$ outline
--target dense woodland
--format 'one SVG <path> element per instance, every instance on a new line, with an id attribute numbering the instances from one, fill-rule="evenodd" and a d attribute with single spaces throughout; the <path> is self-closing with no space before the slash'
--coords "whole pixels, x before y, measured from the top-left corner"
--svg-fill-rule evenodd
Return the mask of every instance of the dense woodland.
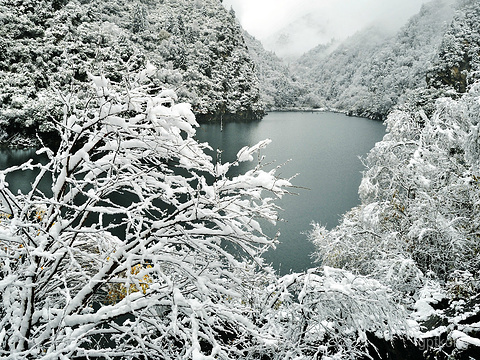
<path id="1" fill-rule="evenodd" d="M 88 80 L 87 73 L 102 73 L 114 82 L 125 80 L 127 74 L 138 71 L 148 61 L 159 68 L 156 81 L 158 88 L 175 88 L 180 99 L 191 103 L 198 118 L 202 119 L 237 118 L 259 118 L 263 112 L 254 65 L 250 57 L 237 20 L 216 0 L 176 1 L 134 1 L 116 0 L 107 2 L 94 0 L 70 1 L 47 0 L 37 1 L 18 1 L 2 0 L 0 4 L 0 86 L 2 90 L 0 97 L 0 125 L 2 130 L 0 140 L 11 142 L 11 138 L 24 134 L 31 138 L 38 132 L 47 136 L 53 130 L 50 119 L 58 120 L 62 111 L 57 95 L 59 90 L 81 88 Z"/>
<path id="2" fill-rule="evenodd" d="M 0 114 L 1 140 L 12 145 L 35 145 L 46 160 L 39 164 L 32 161 L 0 171 L 0 359 L 298 359 L 477 359 L 480 352 L 480 59 L 480 3 L 475 0 L 435 0 L 427 4 L 394 36 L 383 36 L 375 26 L 356 34 L 344 42 L 320 45 L 288 66 L 263 48 L 259 42 L 241 30 L 234 13 L 215 0 L 69 1 L 0 1 Z M 365 173 L 359 190 L 361 204 L 344 215 L 340 224 L 331 231 L 316 223 L 307 235 L 316 246 L 315 262 L 307 272 L 279 276 L 261 257 L 277 240 L 264 235 L 260 221 L 277 222 L 276 197 L 288 196 L 294 180 L 278 177 L 278 170 L 262 163 L 261 152 L 268 140 L 239 150 L 234 163 L 218 163 L 205 153 L 209 146 L 195 140 L 196 120 L 259 117 L 265 109 L 321 108 L 325 107 L 385 120 L 388 133 L 365 158 Z M 10 173 L 33 170 L 38 174 L 29 193 L 12 192 L 5 177 Z M 252 170 L 232 177 L 229 170 L 243 162 L 253 162 Z M 39 184 L 46 179 L 52 188 L 45 192 Z M 45 139 L 55 138 L 54 146 Z"/>

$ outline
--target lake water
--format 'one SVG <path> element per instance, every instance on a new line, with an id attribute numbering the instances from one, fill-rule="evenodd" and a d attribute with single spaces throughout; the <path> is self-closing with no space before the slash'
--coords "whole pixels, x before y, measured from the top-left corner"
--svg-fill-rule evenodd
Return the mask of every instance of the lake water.
<path id="1" fill-rule="evenodd" d="M 279 214 L 284 220 L 275 227 L 281 231 L 280 242 L 276 249 L 267 253 L 266 257 L 282 275 L 292 271 L 304 271 L 312 265 L 311 255 L 314 248 L 305 235 L 311 228 L 311 222 L 318 222 L 330 229 L 337 225 L 342 214 L 359 204 L 358 189 L 364 168 L 358 156 L 365 156 L 375 143 L 381 140 L 385 132 L 385 127 L 381 122 L 334 113 L 324 112 L 272 112 L 261 121 L 248 123 L 236 122 L 223 124 L 223 132 L 220 124 L 202 124 L 197 132 L 197 138 L 202 142 L 208 142 L 213 148 L 222 150 L 222 162 L 233 161 L 237 153 L 243 146 L 255 144 L 267 137 L 273 141 L 262 153 L 266 158 L 266 162 L 276 161 L 271 167 L 287 162 L 280 173 L 284 178 L 299 174 L 291 183 L 301 188 L 292 189 L 297 195 L 285 197 L 277 202 L 284 210 Z M 237 169 L 242 172 L 247 170 L 248 164 Z M 270 235 L 275 234 L 275 229 L 267 229 Z"/>
<path id="2" fill-rule="evenodd" d="M 202 124 L 197 131 L 197 139 L 202 142 L 207 142 L 215 149 L 222 149 L 222 162 L 234 160 L 238 151 L 246 145 L 253 145 L 266 138 L 272 139 L 272 143 L 261 153 L 266 156 L 266 162 L 274 162 L 268 169 L 288 161 L 281 169 L 280 175 L 287 178 L 299 173 L 292 183 L 300 188 L 292 189 L 297 195 L 287 196 L 277 202 L 284 210 L 279 215 L 285 220 L 274 227 L 267 227 L 266 232 L 273 236 L 278 228 L 281 233 L 277 249 L 267 253 L 266 258 L 282 274 L 292 271 L 304 271 L 312 265 L 310 254 L 315 250 L 304 234 L 311 229 L 310 222 L 318 222 L 330 229 L 338 224 L 341 215 L 359 203 L 357 191 L 360 183 L 363 166 L 358 156 L 365 156 L 375 143 L 383 138 L 385 129 L 382 123 L 362 118 L 348 117 L 342 114 L 323 112 L 273 112 L 260 121 L 244 123 L 225 123 L 222 130 L 220 124 Z M 20 164 L 31 158 L 38 158 L 33 150 L 0 150 L 0 169 Z M 10 174 L 7 179 L 12 187 L 27 192 L 34 175 L 22 174 Z M 236 168 L 238 172 L 245 172 L 251 164 L 243 162 L 240 167 Z M 46 181 L 41 188 L 48 193 L 49 185 Z"/>

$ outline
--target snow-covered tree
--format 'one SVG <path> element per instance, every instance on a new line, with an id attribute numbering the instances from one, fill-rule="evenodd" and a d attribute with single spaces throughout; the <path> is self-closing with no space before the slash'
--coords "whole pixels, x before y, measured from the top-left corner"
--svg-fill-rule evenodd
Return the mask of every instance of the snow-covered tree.
<path id="1" fill-rule="evenodd" d="M 412 310 L 414 319 L 428 307 L 431 315 L 442 317 L 444 324 L 450 325 L 435 330 L 437 347 L 434 351 L 441 351 L 448 335 L 454 345 L 447 351 L 467 354 L 471 347 L 480 344 L 473 330 L 467 326 L 478 316 L 478 284 L 480 264 L 479 249 L 480 159 L 479 132 L 480 89 L 478 83 L 459 99 L 444 98 L 437 100 L 434 112 L 428 117 L 422 109 L 410 107 L 392 113 L 387 120 L 387 135 L 371 151 L 365 161 L 367 167 L 359 191 L 363 203 L 346 214 L 339 226 L 328 232 L 321 225 L 315 225 L 310 237 L 318 247 L 317 257 L 325 265 L 338 267 L 360 275 L 373 277 L 397 293 L 399 300 Z M 436 311 L 429 305 L 438 303 L 442 298 L 446 300 L 445 311 Z M 418 333 L 420 338 L 434 335 Z M 427 329 L 432 330 L 432 322 Z"/>
<path id="2" fill-rule="evenodd" d="M 49 157 L 45 164 L 35 164 L 31 161 L 0 171 L 2 218 L 0 225 L 0 357 L 51 359 L 91 358 L 126 359 L 211 359 L 244 358 L 269 346 L 248 300 L 258 289 L 258 277 L 268 277 L 260 255 L 275 242 L 263 234 L 258 219 L 274 222 L 277 216 L 273 198 L 284 195 L 290 182 L 277 177 L 274 170 L 264 171 L 260 162 L 246 173 L 233 177 L 228 175 L 229 169 L 245 161 L 252 161 L 268 141 L 241 149 L 234 163 L 216 164 L 203 151 L 208 145 L 199 143 L 194 139 L 196 122 L 188 104 L 175 104 L 176 95 L 173 91 L 153 89 L 148 79 L 155 76 L 156 69 L 149 63 L 144 71 L 130 78 L 129 85 L 115 85 L 102 76 L 91 76 L 92 90 L 63 97 L 64 117 L 56 126 L 62 138 L 58 149 L 43 148 L 38 151 Z M 11 193 L 6 174 L 36 169 L 38 173 L 28 193 Z M 43 178 L 52 182 L 51 191 L 42 192 L 38 184 Z"/>

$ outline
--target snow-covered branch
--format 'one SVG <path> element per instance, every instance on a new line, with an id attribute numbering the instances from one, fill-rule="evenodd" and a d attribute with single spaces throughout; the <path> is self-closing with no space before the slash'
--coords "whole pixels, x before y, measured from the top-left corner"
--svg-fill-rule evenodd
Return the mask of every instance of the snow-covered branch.
<path id="1" fill-rule="evenodd" d="M 247 343 L 255 348 L 260 330 L 252 321 L 250 308 L 242 299 L 252 286 L 249 277 L 238 278 L 238 270 L 250 266 L 253 273 L 263 273 L 261 254 L 275 243 L 262 232 L 259 219 L 275 222 L 277 209 L 272 199 L 287 194 L 290 183 L 259 167 L 233 179 L 219 173 L 204 149 L 207 145 L 198 143 L 194 137 L 197 124 L 188 104 L 174 104 L 174 92 L 164 91 L 152 96 L 148 87 L 132 79 L 129 88 L 114 86 L 104 77 L 91 75 L 92 91 L 89 98 L 64 97 L 68 102 L 63 122 L 57 125 L 61 140 L 58 150 L 40 149 L 49 156 L 46 165 L 35 165 L 41 171 L 27 194 L 12 194 L 4 174 L 32 169 L 31 163 L 2 171 L 0 181 L 4 217 L 0 225 L 1 320 L 0 356 L 10 355 L 17 358 L 71 358 L 76 356 L 122 358 L 132 357 L 213 359 L 239 357 L 243 350 L 238 344 Z M 41 193 L 37 185 L 44 178 L 52 180 L 51 194 Z M 262 143 L 244 151 L 248 156 L 239 155 L 239 161 L 250 161 L 250 156 L 266 144 Z M 141 75 L 144 82 L 146 73 L 156 71 L 151 65 Z M 227 168 L 237 164 L 223 164 Z"/>

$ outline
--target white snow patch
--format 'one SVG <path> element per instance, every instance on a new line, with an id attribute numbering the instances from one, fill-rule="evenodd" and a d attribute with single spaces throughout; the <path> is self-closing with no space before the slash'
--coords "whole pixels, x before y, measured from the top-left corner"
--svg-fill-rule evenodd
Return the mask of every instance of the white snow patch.
<path id="1" fill-rule="evenodd" d="M 420 299 L 414 304 L 415 312 L 411 315 L 417 320 L 424 320 L 428 319 L 431 315 L 435 314 L 435 311 L 427 299 Z"/>
<path id="2" fill-rule="evenodd" d="M 475 346 L 476 347 L 480 347 L 480 339 L 476 338 L 474 338 L 458 330 L 454 330 L 450 335 L 450 336 L 456 343 L 457 348 L 462 349 L 462 350 L 467 348 L 471 345 Z"/>

